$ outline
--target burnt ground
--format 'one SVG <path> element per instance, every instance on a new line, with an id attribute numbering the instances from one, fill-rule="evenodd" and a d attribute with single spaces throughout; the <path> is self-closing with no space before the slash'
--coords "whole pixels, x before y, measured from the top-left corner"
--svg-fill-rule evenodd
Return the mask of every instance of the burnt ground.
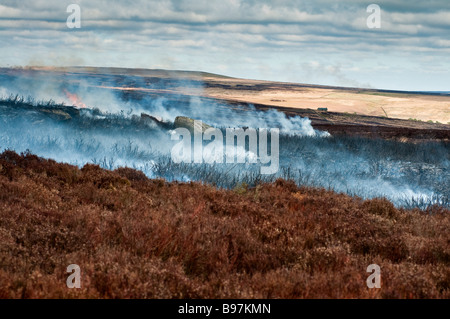
<path id="1" fill-rule="evenodd" d="M 450 125 L 431 123 L 419 121 L 396 119 L 384 117 L 362 115 L 356 114 L 321 111 L 309 109 L 290 108 L 264 105 L 255 105 L 256 109 L 265 110 L 271 108 L 275 108 L 285 113 L 289 116 L 295 116 L 308 117 L 311 121 L 312 126 L 316 129 L 328 131 L 332 135 L 356 135 L 368 137 L 377 137 L 385 139 L 403 139 L 416 141 L 417 140 L 441 140 L 446 141 L 450 140 Z"/>

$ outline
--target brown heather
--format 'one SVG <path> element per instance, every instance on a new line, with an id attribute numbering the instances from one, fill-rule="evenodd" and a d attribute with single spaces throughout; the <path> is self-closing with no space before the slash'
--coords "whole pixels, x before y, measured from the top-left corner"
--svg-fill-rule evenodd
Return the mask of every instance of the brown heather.
<path id="1" fill-rule="evenodd" d="M 397 209 L 386 199 L 363 200 L 321 189 L 299 188 L 294 183 L 282 180 L 250 189 L 243 185 L 233 190 L 223 190 L 197 183 L 179 183 L 148 179 L 140 172 L 126 168 L 109 172 L 91 164 L 81 168 L 42 159 L 30 154 L 20 155 L 8 150 L 0 155 L 0 298 L 450 298 L 450 215 L 448 210 L 434 206 L 427 211 Z M 366 267 L 371 264 L 381 265 L 382 289 L 368 289 Z M 68 289 L 66 268 L 70 263 L 81 266 L 81 289 Z"/>

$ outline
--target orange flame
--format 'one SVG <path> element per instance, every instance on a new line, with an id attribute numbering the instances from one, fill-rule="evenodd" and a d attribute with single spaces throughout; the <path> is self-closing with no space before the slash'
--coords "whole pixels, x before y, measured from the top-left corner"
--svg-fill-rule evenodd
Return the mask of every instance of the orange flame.
<path id="1" fill-rule="evenodd" d="M 70 92 L 65 89 L 64 88 L 64 92 L 67 97 L 74 106 L 81 108 L 87 108 L 86 104 L 83 103 L 79 97 L 75 94 L 70 93 Z"/>

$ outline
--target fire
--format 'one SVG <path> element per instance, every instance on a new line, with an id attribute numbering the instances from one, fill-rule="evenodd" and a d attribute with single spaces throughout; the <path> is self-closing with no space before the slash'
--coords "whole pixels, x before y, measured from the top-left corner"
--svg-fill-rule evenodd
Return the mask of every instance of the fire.
<path id="1" fill-rule="evenodd" d="M 77 107 L 82 108 L 87 108 L 86 104 L 83 103 L 79 97 L 75 94 L 70 93 L 70 92 L 65 89 L 64 88 L 64 92 L 67 97 L 70 101 L 72 103 Z"/>

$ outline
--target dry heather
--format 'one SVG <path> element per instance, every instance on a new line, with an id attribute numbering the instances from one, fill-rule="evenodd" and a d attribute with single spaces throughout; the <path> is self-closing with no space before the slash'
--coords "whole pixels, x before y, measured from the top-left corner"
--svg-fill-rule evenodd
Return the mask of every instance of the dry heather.
<path id="1" fill-rule="evenodd" d="M 109 172 L 91 164 L 81 168 L 42 159 L 30 154 L 20 155 L 7 151 L 0 155 L 0 298 L 7 298 L 313 298 L 450 298 L 450 272 L 449 211 L 435 206 L 427 212 L 399 210 L 385 199 L 363 200 L 321 189 L 299 188 L 290 182 L 281 180 L 249 189 L 243 185 L 233 190 L 223 190 L 197 183 L 168 183 L 162 180 L 150 180 L 138 171 L 125 168 Z M 381 267 L 382 289 L 367 289 L 367 265 L 376 263 Z M 68 289 L 66 268 L 70 263 L 81 266 L 82 289 Z"/>

